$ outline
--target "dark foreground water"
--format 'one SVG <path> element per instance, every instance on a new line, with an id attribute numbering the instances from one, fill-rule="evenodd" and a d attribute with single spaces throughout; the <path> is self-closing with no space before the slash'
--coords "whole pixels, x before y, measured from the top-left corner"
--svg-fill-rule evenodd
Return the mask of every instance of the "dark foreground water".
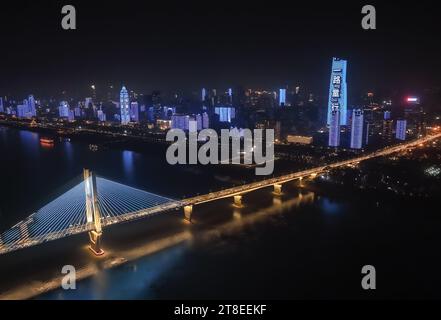
<path id="1" fill-rule="evenodd" d="M 375 194 L 364 194 L 349 188 L 327 191 L 312 185 L 299 186 L 293 183 L 284 186 L 284 196 L 274 197 L 269 190 L 260 190 L 244 197 L 245 207 L 241 209 L 232 208 L 229 199 L 195 207 L 195 224 L 181 224 L 179 214 L 173 214 L 159 227 L 154 226 L 154 221 L 135 222 L 105 234 L 104 243 L 107 250 L 123 252 L 144 243 L 153 243 L 176 234 L 183 234 L 181 241 L 171 241 L 145 256 L 115 268 L 100 271 L 95 275 L 76 284 L 78 289 L 69 291 L 58 289 L 37 297 L 41 299 L 101 299 L 266 298 L 279 299 L 302 298 L 439 298 L 441 255 L 439 248 L 441 237 L 441 218 L 433 200 L 419 201 Z M 234 177 L 204 169 L 173 168 L 165 163 L 163 153 L 151 151 L 145 154 L 110 149 L 92 153 L 85 144 L 57 142 L 52 149 L 40 146 L 38 134 L 10 129 L 0 129 L 1 205 L 4 224 L 12 223 L 48 199 L 50 195 L 61 191 L 68 181 L 77 181 L 83 165 L 97 170 L 99 174 L 148 191 L 174 197 L 231 184 Z M 375 266 L 377 273 L 377 291 L 365 291 L 361 289 L 361 267 L 368 264 Z M 49 252 L 35 268 L 43 269 L 46 264 L 52 266 Z M 151 236 L 156 232 L 173 225 L 173 232 Z M 68 256 L 57 263 L 71 263 Z M 32 279 L 32 267 L 28 272 Z"/>

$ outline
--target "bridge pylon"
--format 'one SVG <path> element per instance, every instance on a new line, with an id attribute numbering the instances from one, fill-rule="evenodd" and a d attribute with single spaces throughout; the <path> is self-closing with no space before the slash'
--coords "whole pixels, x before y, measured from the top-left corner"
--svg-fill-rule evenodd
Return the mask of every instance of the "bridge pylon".
<path id="1" fill-rule="evenodd" d="M 101 239 L 102 233 L 101 218 L 98 200 L 97 188 L 96 181 L 96 175 L 86 168 L 83 172 L 85 185 L 86 203 L 86 212 L 87 224 L 93 229 L 89 233 L 90 244 L 89 248 L 95 255 L 99 256 L 105 254 L 101 247 Z"/>

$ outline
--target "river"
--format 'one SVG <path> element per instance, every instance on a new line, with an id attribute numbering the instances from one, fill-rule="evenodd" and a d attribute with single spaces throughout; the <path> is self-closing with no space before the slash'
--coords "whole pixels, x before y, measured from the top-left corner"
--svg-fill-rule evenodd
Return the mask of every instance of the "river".
<path id="1" fill-rule="evenodd" d="M 269 188 L 244 196 L 245 207 L 241 209 L 234 208 L 228 199 L 195 207 L 193 224 L 183 223 L 179 213 L 170 213 L 168 218 L 135 222 L 104 232 L 104 249 L 117 257 L 124 256 L 128 262 L 112 268 L 102 268 L 77 283 L 77 290 L 56 289 L 34 297 L 38 299 L 189 299 L 193 298 L 256 299 L 409 298 L 439 297 L 441 257 L 438 245 L 441 239 L 441 219 L 432 209 L 433 200 L 419 201 L 369 193 L 365 194 L 347 187 L 330 192 L 306 181 L 304 186 L 293 182 L 284 186 L 282 197 L 274 196 Z M 168 165 L 161 147 L 147 146 L 144 152 L 104 148 L 94 152 L 85 143 L 55 140 L 54 146 L 41 145 L 39 133 L 0 127 L 0 180 L 1 208 L 0 225 L 2 231 L 25 217 L 80 180 L 83 167 L 93 169 L 100 175 L 143 190 L 174 198 L 180 198 L 240 183 L 254 171 L 243 168 L 232 170 Z M 83 238 L 57 240 L 55 246 L 70 246 L 72 253 L 59 255 L 53 262 L 50 255 L 58 249 L 32 248 L 22 256 L 0 257 L 0 262 L 3 266 L 0 284 L 8 282 L 10 275 L 4 275 L 17 263 L 23 264 L 40 249 L 48 251 L 29 268 L 16 272 L 23 277 L 23 283 L 33 283 L 34 277 L 42 281 L 48 277 L 42 270 L 51 269 L 51 276 L 65 264 L 74 264 L 82 259 L 85 265 L 94 263 L 75 242 L 87 244 L 85 234 Z M 364 291 L 361 287 L 361 270 L 364 265 L 374 265 L 377 275 L 377 290 Z"/>

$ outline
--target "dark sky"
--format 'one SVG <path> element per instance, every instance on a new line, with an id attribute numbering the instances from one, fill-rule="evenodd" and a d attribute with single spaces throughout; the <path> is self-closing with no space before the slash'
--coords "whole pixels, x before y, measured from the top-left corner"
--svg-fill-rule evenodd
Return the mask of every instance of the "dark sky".
<path id="1" fill-rule="evenodd" d="M 326 94 L 332 55 L 347 58 L 349 90 L 353 95 L 368 90 L 417 90 L 430 86 L 441 86 L 441 68 L 440 19 L 434 3 L 417 1 L 411 5 L 401 1 L 361 2 L 332 1 L 325 4 L 321 1 L 270 1 L 262 2 L 224 1 L 220 2 L 160 1 L 161 5 L 148 1 L 27 1 L 17 0 L 10 4 L 2 3 L 0 11 L 1 42 L 0 51 L 0 94 L 19 94 L 54 95 L 62 90 L 82 94 L 92 82 L 97 84 L 98 90 L 103 86 L 112 83 L 118 86 L 123 83 L 140 92 L 149 92 L 155 88 L 165 91 L 198 89 L 202 86 L 224 88 L 241 84 L 248 86 L 274 88 L 284 85 L 302 84 L 318 94 Z M 368 3 L 377 6 L 377 30 L 366 31 L 361 28 L 361 6 Z M 61 7 L 65 4 L 74 4 L 77 10 L 77 30 L 65 31 L 61 29 Z"/>

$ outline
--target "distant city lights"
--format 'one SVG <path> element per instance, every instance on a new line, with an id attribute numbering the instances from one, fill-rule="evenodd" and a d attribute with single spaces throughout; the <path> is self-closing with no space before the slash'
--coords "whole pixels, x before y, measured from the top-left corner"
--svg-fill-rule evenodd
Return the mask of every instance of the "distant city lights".
<path id="1" fill-rule="evenodd" d="M 420 100 L 416 97 L 407 97 L 406 101 L 410 103 L 415 103 L 419 101 Z"/>
<path id="2" fill-rule="evenodd" d="M 440 167 L 432 166 L 425 170 L 425 174 L 428 176 L 432 177 L 436 177 L 440 175 L 441 173 L 441 169 Z"/>

